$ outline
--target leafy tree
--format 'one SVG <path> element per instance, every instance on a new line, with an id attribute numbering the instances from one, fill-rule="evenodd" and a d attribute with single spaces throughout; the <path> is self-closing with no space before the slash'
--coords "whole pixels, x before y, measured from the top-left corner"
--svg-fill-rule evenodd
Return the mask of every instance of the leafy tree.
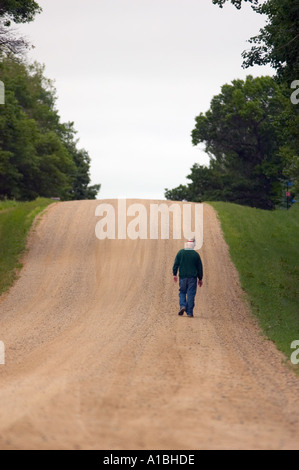
<path id="1" fill-rule="evenodd" d="M 78 141 L 76 138 L 77 133 L 74 127 L 74 122 L 69 122 L 59 126 L 59 134 L 73 160 L 75 166 L 72 175 L 72 187 L 67 198 L 72 200 L 95 199 L 100 190 L 101 186 L 100 184 L 90 186 L 90 166 L 91 160 L 88 152 L 84 149 L 77 149 Z"/>
<path id="2" fill-rule="evenodd" d="M 90 181 L 90 177 L 89 173 L 90 165 L 91 160 L 88 154 L 85 149 L 77 150 L 77 148 L 73 155 L 73 159 L 75 164 L 75 173 L 72 188 L 72 194 L 71 198 L 77 200 L 91 199 L 95 199 L 100 189 L 101 185 L 89 186 Z"/>
<path id="3" fill-rule="evenodd" d="M 227 1 L 231 1 L 231 5 L 232 3 L 237 9 L 241 9 L 242 3 L 244 1 L 245 3 L 247 2 L 253 4 L 254 6 L 258 5 L 259 1 L 260 0 L 211 0 L 213 1 L 213 4 L 217 4 L 221 7 L 219 8 L 223 8 L 223 6 Z"/>
<path id="4" fill-rule="evenodd" d="M 284 179 L 283 171 L 284 165 L 281 150 L 286 141 L 285 128 L 290 118 L 288 90 L 274 81 L 271 77 L 263 77 L 255 78 L 248 76 L 246 80 L 235 80 L 230 84 L 222 86 L 221 93 L 212 99 L 210 108 L 205 114 L 201 113 L 195 120 L 196 124 L 192 134 L 192 141 L 195 146 L 203 142 L 211 160 L 209 167 L 194 165 L 188 178 L 192 182 L 186 187 L 180 187 L 180 191 L 185 197 L 197 201 L 208 200 L 224 200 L 252 206 L 270 209 L 274 207 L 281 197 L 281 184 Z M 179 195 L 177 188 L 171 192 L 167 191 L 166 195 L 171 198 Z"/>
<path id="5" fill-rule="evenodd" d="M 19 23 L 32 22 L 36 14 L 41 12 L 42 10 L 38 4 L 33 0 L 0 0 L 0 17 L 5 17 L 6 21 L 14 21 L 15 23 Z"/>
<path id="6" fill-rule="evenodd" d="M 29 45 L 26 39 L 17 36 L 15 30 L 11 28 L 12 23 L 25 23 L 33 21 L 36 15 L 42 11 L 38 4 L 32 0 L 0 0 L 0 56 L 8 53 L 18 55 L 22 54 Z"/>
<path id="7" fill-rule="evenodd" d="M 255 65 L 264 65 L 269 64 L 277 71 L 277 75 L 280 80 L 290 82 L 299 78 L 299 0 L 268 0 L 264 1 L 256 0 L 243 0 L 252 4 L 252 7 L 258 14 L 267 15 L 267 24 L 262 28 L 257 36 L 251 38 L 248 42 L 252 44 L 251 50 L 242 52 L 244 60 L 243 65 L 246 68 Z M 240 9 L 242 5 L 242 0 L 230 0 L 233 5 Z M 213 4 L 218 4 L 221 8 L 228 0 L 213 0 Z"/>
<path id="8" fill-rule="evenodd" d="M 241 197 L 242 187 L 247 200 L 249 194 L 253 198 L 253 191 L 259 191 L 261 199 L 266 198 L 261 205 L 271 207 L 275 201 L 274 193 L 276 184 L 282 176 L 283 165 L 279 153 L 279 149 L 283 143 L 284 113 L 289 99 L 285 95 L 286 91 L 270 77 L 261 77 L 254 79 L 249 75 L 245 82 L 241 80 L 234 80 L 231 85 L 223 85 L 221 94 L 212 99 L 210 110 L 205 115 L 201 113 L 196 119 L 196 126 L 192 133 L 192 141 L 195 146 L 201 142 L 205 143 L 207 152 L 221 165 L 224 173 L 228 172 L 234 176 L 234 181 L 243 181 L 242 185 L 236 188 L 238 197 Z"/>
<path id="9" fill-rule="evenodd" d="M 165 191 L 165 196 L 167 200 L 181 201 L 185 200 L 190 202 L 193 198 L 193 194 L 190 190 L 186 185 L 181 185 L 171 190 L 166 188 Z"/>
<path id="10" fill-rule="evenodd" d="M 44 68 L 37 63 L 29 66 L 21 62 L 17 62 L 10 58 L 6 58 L 0 65 L 0 75 L 6 86 L 6 103 L 0 109 L 0 197 L 30 200 L 38 196 L 50 197 L 54 196 L 62 199 L 95 198 L 100 186 L 89 186 L 90 180 L 89 172 L 90 164 L 90 158 L 85 150 L 78 151 L 73 123 L 61 123 L 59 114 L 55 106 L 56 102 L 56 92 L 51 81 L 47 80 L 43 74 Z"/>
<path id="11" fill-rule="evenodd" d="M 0 57 L 4 55 L 5 53 L 9 53 L 13 54 L 17 56 L 23 54 L 29 46 L 28 42 L 23 38 L 16 35 L 15 31 L 9 28 L 0 20 Z"/>

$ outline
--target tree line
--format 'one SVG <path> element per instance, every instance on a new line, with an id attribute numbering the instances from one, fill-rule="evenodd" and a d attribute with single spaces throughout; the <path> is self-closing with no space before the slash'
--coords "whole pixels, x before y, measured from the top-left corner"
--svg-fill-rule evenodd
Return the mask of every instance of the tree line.
<path id="1" fill-rule="evenodd" d="M 191 134 L 192 143 L 196 146 L 202 144 L 210 158 L 209 167 L 195 163 L 187 177 L 190 183 L 165 191 L 166 198 L 171 200 L 204 201 L 222 200 L 265 209 L 273 209 L 285 202 L 286 189 L 290 193 L 289 202 L 292 201 L 299 189 L 299 0 L 284 0 L 283 7 L 281 0 L 244 0 L 249 2 L 256 13 L 268 16 L 266 26 L 260 30 L 259 35 L 250 39 L 251 50 L 243 53 L 243 67 L 247 68 L 253 65 L 264 65 L 269 64 L 277 71 L 274 77 L 253 77 L 248 75 L 246 80 L 237 79 L 228 84 L 223 85 L 220 93 L 212 99 L 209 110 L 205 113 L 200 113 L 195 119 L 195 126 Z M 239 10 L 242 6 L 242 0 L 230 0 Z M 221 8 L 228 0 L 213 0 L 213 4 L 218 4 Z"/>
<path id="2" fill-rule="evenodd" d="M 64 200 L 95 199 L 101 185 L 90 185 L 90 158 L 87 151 L 78 147 L 77 133 L 72 122 L 62 123 L 56 105 L 56 91 L 51 80 L 47 79 L 44 75 L 44 66 L 37 63 L 29 64 L 23 58 L 24 51 L 30 46 L 26 40 L 17 36 L 11 26 L 15 23 L 32 21 L 41 10 L 37 3 L 31 0 L 5 0 L 0 2 L 0 79 L 5 86 L 5 104 L 0 106 L 0 198 L 4 198 L 20 200 L 32 200 L 39 196 L 46 197 L 56 197 Z"/>

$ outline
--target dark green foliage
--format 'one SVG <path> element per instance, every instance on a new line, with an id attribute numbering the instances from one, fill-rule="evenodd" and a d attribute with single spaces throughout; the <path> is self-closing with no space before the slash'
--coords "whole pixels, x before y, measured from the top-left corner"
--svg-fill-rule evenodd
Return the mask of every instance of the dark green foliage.
<path id="1" fill-rule="evenodd" d="M 238 9 L 240 9 L 242 5 L 242 2 L 243 0 L 230 0 L 233 5 Z M 221 7 L 219 8 L 223 8 L 223 6 L 228 0 L 212 0 L 213 2 L 213 4 L 217 4 Z M 250 4 L 257 5 L 259 1 L 260 0 L 244 0 L 244 3 L 245 2 L 252 3 Z"/>
<path id="2" fill-rule="evenodd" d="M 166 195 L 170 200 L 176 198 L 181 194 L 184 199 L 197 201 L 210 200 L 220 200 L 267 209 L 271 209 L 279 202 L 281 198 L 285 164 L 282 148 L 289 149 L 289 136 L 286 131 L 293 117 L 293 108 L 290 101 L 288 89 L 274 80 L 270 77 L 261 77 L 255 78 L 248 76 L 246 80 L 234 80 L 232 84 L 223 86 L 220 94 L 212 99 L 210 108 L 205 114 L 201 113 L 195 120 L 196 124 L 192 134 L 192 141 L 195 146 L 204 142 L 206 151 L 212 159 L 209 168 L 195 164 L 188 177 L 191 181 L 187 188 L 181 186 L 179 191 L 175 189 L 171 191 L 167 190 Z"/>
<path id="3" fill-rule="evenodd" d="M 0 78 L 5 84 L 5 105 L 0 107 L 0 198 L 7 198 L 21 200 L 32 200 L 39 196 L 46 197 L 59 197 L 63 200 L 89 198 L 95 198 L 100 186 L 89 187 L 90 179 L 89 173 L 90 165 L 90 158 L 85 150 L 78 150 L 75 138 L 75 131 L 72 123 L 62 124 L 55 106 L 56 93 L 52 83 L 43 76 L 44 69 L 38 64 L 28 66 L 21 62 L 17 62 L 10 58 L 6 58 L 0 65 Z"/>
<path id="4" fill-rule="evenodd" d="M 267 16 L 267 22 L 265 27 L 261 29 L 258 35 L 249 39 L 249 43 L 252 44 L 251 50 L 242 52 L 244 60 L 243 65 L 246 68 L 255 65 L 264 65 L 269 64 L 276 70 L 278 80 L 287 82 L 290 86 L 291 81 L 299 79 L 299 0 L 268 0 L 264 1 L 254 0 L 244 0 L 252 4 L 252 8 L 258 13 Z M 230 0 L 239 10 L 242 5 L 242 0 Z M 228 0 L 213 0 L 213 4 L 218 4 L 221 8 Z"/>
<path id="5" fill-rule="evenodd" d="M 33 20 L 36 14 L 41 12 L 41 8 L 39 6 L 35 1 L 31 0 L 0 0 L 0 17 L 4 17 L 13 21 L 17 23 L 22 23 L 29 22 Z"/>
<path id="6" fill-rule="evenodd" d="M 100 190 L 101 185 L 89 186 L 90 180 L 89 174 L 90 162 L 90 158 L 88 154 L 84 149 L 78 150 L 74 147 L 73 154 L 73 158 L 76 168 L 73 183 L 72 189 L 71 198 L 77 200 L 92 199 L 96 199 L 97 194 Z"/>

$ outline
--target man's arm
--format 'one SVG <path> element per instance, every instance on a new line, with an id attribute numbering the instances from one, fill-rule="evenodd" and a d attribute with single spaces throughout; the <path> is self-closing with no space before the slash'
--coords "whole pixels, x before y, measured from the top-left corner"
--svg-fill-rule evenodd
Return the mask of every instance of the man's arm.
<path id="1" fill-rule="evenodd" d="M 203 284 L 202 278 L 203 280 L 203 267 L 200 255 L 198 255 L 197 272 L 197 276 L 199 280 L 198 283 L 198 284 L 201 288 Z"/>
<path id="2" fill-rule="evenodd" d="M 172 272 L 173 270 L 173 276 L 175 284 L 178 280 L 177 274 L 180 264 L 180 251 L 176 256 L 173 267 Z"/>

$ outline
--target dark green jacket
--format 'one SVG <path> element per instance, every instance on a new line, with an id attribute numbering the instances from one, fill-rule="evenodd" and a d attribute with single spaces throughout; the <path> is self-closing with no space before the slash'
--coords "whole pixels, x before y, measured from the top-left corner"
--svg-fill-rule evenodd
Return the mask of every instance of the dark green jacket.
<path id="1" fill-rule="evenodd" d="M 182 278 L 189 278 L 196 277 L 201 281 L 203 277 L 203 268 L 201 259 L 199 254 L 195 250 L 181 249 L 176 256 L 173 267 L 173 275 L 176 276 L 179 269 L 179 276 L 182 280 Z"/>

